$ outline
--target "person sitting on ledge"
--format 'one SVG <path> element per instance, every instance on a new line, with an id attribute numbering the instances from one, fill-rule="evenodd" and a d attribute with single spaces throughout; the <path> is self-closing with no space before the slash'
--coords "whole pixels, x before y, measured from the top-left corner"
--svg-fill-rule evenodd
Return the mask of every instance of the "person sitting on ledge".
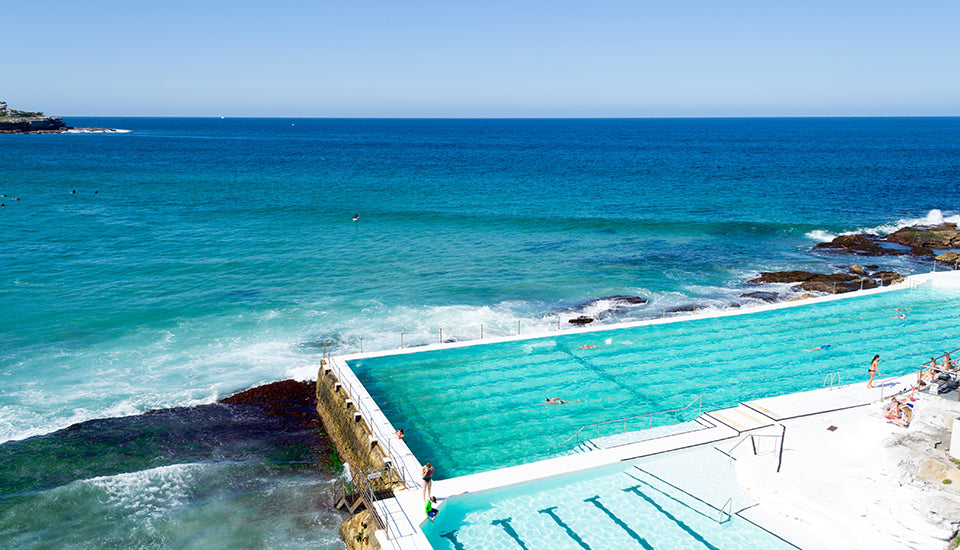
<path id="1" fill-rule="evenodd" d="M 404 432 L 402 428 L 397 430 L 396 429 L 395 436 L 399 439 L 403 439 L 404 437 Z"/>

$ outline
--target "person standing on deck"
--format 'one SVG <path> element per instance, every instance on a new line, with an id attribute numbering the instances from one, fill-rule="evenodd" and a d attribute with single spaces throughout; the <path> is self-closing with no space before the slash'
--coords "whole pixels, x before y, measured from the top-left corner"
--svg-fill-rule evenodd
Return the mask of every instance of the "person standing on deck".
<path id="1" fill-rule="evenodd" d="M 879 355 L 875 355 L 870 365 L 869 370 L 869 380 L 867 384 L 867 388 L 874 388 L 873 383 L 875 376 L 880 374 L 878 369 L 880 356 Z"/>
<path id="2" fill-rule="evenodd" d="M 431 495 L 432 483 L 432 477 L 434 470 L 431 463 L 427 462 L 423 467 L 422 472 L 422 478 L 424 483 L 423 490 L 424 499 L 425 501 L 429 499 Z"/>

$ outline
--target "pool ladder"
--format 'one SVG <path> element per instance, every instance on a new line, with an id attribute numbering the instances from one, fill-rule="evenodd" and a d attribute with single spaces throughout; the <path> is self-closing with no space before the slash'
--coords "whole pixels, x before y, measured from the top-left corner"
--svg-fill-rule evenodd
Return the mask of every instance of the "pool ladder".
<path id="1" fill-rule="evenodd" d="M 840 383 L 839 381 L 840 371 L 828 374 L 824 378 L 822 388 L 833 388 L 835 382 L 839 388 Z"/>
<path id="2" fill-rule="evenodd" d="M 721 508 L 718 520 L 721 524 L 729 521 L 732 519 L 733 497 L 729 497 Z"/>

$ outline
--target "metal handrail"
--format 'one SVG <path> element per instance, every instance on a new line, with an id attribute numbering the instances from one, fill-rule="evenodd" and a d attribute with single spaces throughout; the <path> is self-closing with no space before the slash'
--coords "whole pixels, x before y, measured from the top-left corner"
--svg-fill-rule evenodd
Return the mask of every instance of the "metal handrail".
<path id="1" fill-rule="evenodd" d="M 390 531 L 387 523 L 380 515 L 374 504 L 376 501 L 376 497 L 371 486 L 368 478 L 361 470 L 354 474 L 353 484 L 355 490 L 359 491 L 365 506 L 369 511 L 375 522 L 378 529 L 385 531 L 388 539 L 390 538 Z"/>
<path id="2" fill-rule="evenodd" d="M 827 389 L 828 385 L 828 379 L 829 381 L 829 387 L 832 388 L 835 381 L 839 387 L 839 380 L 840 372 L 839 371 L 827 374 L 824 378 L 822 387 Z"/>
<path id="3" fill-rule="evenodd" d="M 557 445 L 563 445 L 576 438 L 579 445 L 581 432 L 586 429 L 596 427 L 599 438 L 600 426 L 621 422 L 624 424 L 621 433 L 626 433 L 626 421 L 651 417 L 658 415 L 670 413 L 674 413 L 674 423 L 677 424 L 677 417 L 678 413 L 691 407 L 695 402 L 699 402 L 698 411 L 698 418 L 702 413 L 702 398 L 706 391 L 695 397 L 689 404 L 681 408 L 671 409 L 650 413 L 595 423 L 584 425 L 579 428 L 572 436 Z"/>
<path id="4" fill-rule="evenodd" d="M 780 444 L 778 454 L 778 464 L 776 470 L 779 474 L 782 464 L 783 448 L 783 444 L 785 437 L 786 426 L 783 424 L 779 424 L 781 428 L 781 434 L 753 434 L 755 433 L 746 434 L 728 451 L 724 451 L 718 447 L 714 446 L 714 449 L 727 456 L 732 460 L 736 460 L 732 453 L 738 447 L 747 440 L 751 441 L 752 449 L 754 455 L 758 455 L 756 439 L 766 437 L 780 440 Z"/>
<path id="5" fill-rule="evenodd" d="M 721 508 L 718 520 L 721 524 L 731 520 L 732 518 L 733 497 L 729 497 Z M 731 509 L 728 513 L 726 510 L 728 507 Z M 724 516 L 726 516 L 726 520 L 724 520 Z"/>

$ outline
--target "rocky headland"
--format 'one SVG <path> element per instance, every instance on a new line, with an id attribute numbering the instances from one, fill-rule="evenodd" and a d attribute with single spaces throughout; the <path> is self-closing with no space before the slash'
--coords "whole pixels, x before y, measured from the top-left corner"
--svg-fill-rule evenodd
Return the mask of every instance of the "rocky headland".
<path id="1" fill-rule="evenodd" d="M 8 108 L 5 102 L 0 101 L 0 134 L 32 134 L 59 133 L 73 131 L 110 133 L 118 130 L 107 128 L 80 128 L 70 127 L 65 124 L 61 117 L 47 116 L 40 112 L 23 111 Z"/>

